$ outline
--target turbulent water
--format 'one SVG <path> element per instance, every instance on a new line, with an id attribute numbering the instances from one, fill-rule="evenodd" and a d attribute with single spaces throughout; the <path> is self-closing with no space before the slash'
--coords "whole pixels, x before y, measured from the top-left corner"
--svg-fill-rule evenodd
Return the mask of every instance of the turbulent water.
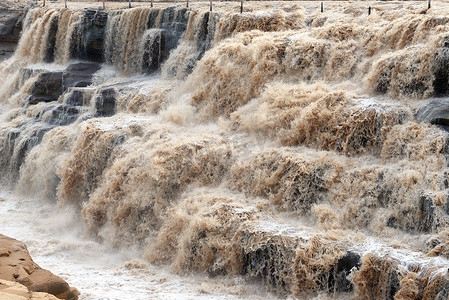
<path id="1" fill-rule="evenodd" d="M 323 14 L 315 3 L 267 3 L 247 4 L 242 14 L 235 3 L 219 5 L 212 13 L 204 6 L 119 9 L 87 9 L 35 8 L 28 11 L 19 43 L 13 57 L 0 64 L 0 156 L 2 233 L 27 241 L 37 262 L 59 274 L 80 290 L 82 299 L 217 298 L 259 298 L 449 299 L 449 288 L 449 120 L 449 6 L 438 2 L 440 9 L 423 9 L 423 3 L 380 3 L 373 6 L 369 16 L 366 3 L 328 3 Z"/>

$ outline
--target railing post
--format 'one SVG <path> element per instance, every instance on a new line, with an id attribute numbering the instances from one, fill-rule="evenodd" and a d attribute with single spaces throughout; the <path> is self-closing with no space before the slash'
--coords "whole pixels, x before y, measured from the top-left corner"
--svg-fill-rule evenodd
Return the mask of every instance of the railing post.
<path id="1" fill-rule="evenodd" d="M 132 8 L 131 4 L 131 0 L 128 0 L 129 4 L 129 8 Z"/>
<path id="2" fill-rule="evenodd" d="M 64 0 L 65 6 L 66 9 L 67 7 L 67 0 Z"/>
<path id="3" fill-rule="evenodd" d="M 243 12 L 243 0 L 241 0 L 241 4 L 240 11 L 241 15 Z"/>
<path id="4" fill-rule="evenodd" d="M 324 11 L 324 6 L 322 1 L 321 3 L 321 13 L 325 12 Z"/>
<path id="5" fill-rule="evenodd" d="M 151 9 L 153 6 L 153 0 L 151 0 Z"/>
<path id="6" fill-rule="evenodd" d="M 189 5 L 189 0 L 187 0 L 186 2 L 186 6 L 188 9 Z"/>
<path id="7" fill-rule="evenodd" d="M 368 15 L 372 14 L 371 13 L 371 6 L 369 6 L 368 11 Z"/>
<path id="8" fill-rule="evenodd" d="M 210 12 L 212 12 L 212 0 L 210 0 Z"/>
<path id="9" fill-rule="evenodd" d="M 432 8 L 431 7 L 431 0 L 428 0 L 428 9 Z"/>
<path id="10" fill-rule="evenodd" d="M 43 7 L 45 7 L 46 3 L 46 2 L 47 1 L 43 0 Z"/>

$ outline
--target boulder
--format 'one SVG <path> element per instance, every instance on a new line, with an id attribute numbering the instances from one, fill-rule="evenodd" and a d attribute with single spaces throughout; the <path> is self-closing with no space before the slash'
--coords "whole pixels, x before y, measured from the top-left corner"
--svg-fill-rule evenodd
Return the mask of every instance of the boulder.
<path id="1" fill-rule="evenodd" d="M 31 96 L 28 102 L 30 104 L 36 104 L 40 102 L 49 102 L 58 100 L 59 96 L 63 93 L 63 72 L 44 72 L 39 75 L 32 88 Z"/>
<path id="2" fill-rule="evenodd" d="M 119 95 L 115 88 L 107 88 L 102 90 L 101 90 L 97 96 L 95 98 L 95 105 L 96 111 L 98 116 L 105 117 L 114 115 L 116 111 L 116 102 Z"/>
<path id="3" fill-rule="evenodd" d="M 65 104 L 59 104 L 51 106 L 45 109 L 43 116 L 43 120 L 47 123 L 52 125 L 63 126 L 68 125 L 76 121 L 82 113 L 87 112 L 87 108 L 83 107 L 79 107 Z"/>
<path id="4" fill-rule="evenodd" d="M 17 300 L 58 300 L 58 298 L 52 295 L 47 293 L 37 292 L 31 292 L 23 285 L 16 282 L 8 281 L 4 280 L 0 280 L 0 299 Z"/>
<path id="5" fill-rule="evenodd" d="M 94 73 L 98 71 L 101 67 L 99 64 L 87 63 L 76 63 L 70 65 L 62 72 L 42 72 L 34 83 L 28 103 L 32 105 L 41 102 L 49 102 L 56 101 L 63 93 L 65 91 L 72 87 L 84 87 L 89 86 L 92 82 L 92 77 Z"/>
<path id="6" fill-rule="evenodd" d="M 427 103 L 418 109 L 415 116 L 418 121 L 421 122 L 432 123 L 430 124 L 438 125 L 446 130 L 449 129 L 449 98 L 442 98 L 440 99 L 434 100 Z"/>
<path id="7" fill-rule="evenodd" d="M 74 300 L 78 299 L 79 293 L 76 289 L 70 287 L 64 280 L 48 271 L 41 268 L 32 260 L 25 244 L 19 241 L 0 234 L 0 253 L 3 253 L 0 257 L 0 280 L 5 280 L 19 283 L 27 288 L 29 292 L 44 292 L 55 296 L 60 299 L 67 299 Z M 0 293 L 6 289 L 0 284 Z M 17 286 L 16 289 L 24 291 L 24 289 Z"/>
<path id="8" fill-rule="evenodd" d="M 22 9 L 16 9 L 0 8 L 0 42 L 4 42 L 17 43 L 19 39 L 22 28 L 23 22 L 26 12 L 26 10 Z"/>
<path id="9" fill-rule="evenodd" d="M 0 42 L 0 62 L 9 58 L 13 55 L 16 45 L 15 43 L 5 42 Z"/>
<path id="10" fill-rule="evenodd" d="M 78 90 L 73 90 L 68 95 L 65 102 L 66 102 L 66 104 L 74 106 L 83 106 L 84 102 L 84 94 L 82 91 Z"/>
<path id="11" fill-rule="evenodd" d="M 63 74 L 63 86 L 65 90 L 71 87 L 85 87 L 91 85 L 92 81 L 92 75 L 96 72 L 101 68 L 101 64 L 91 63 L 76 63 L 68 66 Z"/>

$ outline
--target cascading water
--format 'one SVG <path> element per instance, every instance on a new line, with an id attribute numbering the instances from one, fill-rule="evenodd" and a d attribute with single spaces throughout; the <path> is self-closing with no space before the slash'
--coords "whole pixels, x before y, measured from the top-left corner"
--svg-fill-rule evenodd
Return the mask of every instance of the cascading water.
<path id="1" fill-rule="evenodd" d="M 131 249 L 126 257 L 147 260 L 126 262 L 125 267 L 137 271 L 134 275 L 121 270 L 117 276 L 138 276 L 139 292 L 115 295 L 99 288 L 94 296 L 88 283 L 73 279 L 83 298 L 133 299 L 164 298 L 166 288 L 140 275 L 159 271 L 181 285 L 196 285 L 189 276 L 202 276 L 207 295 L 201 295 L 202 283 L 193 294 L 178 285 L 177 296 L 186 298 L 267 297 L 386 299 L 449 299 L 449 138 L 448 129 L 449 54 L 449 5 L 438 2 L 442 11 L 421 9 L 422 3 L 378 3 L 367 16 L 363 3 L 328 3 L 333 8 L 321 14 L 314 3 L 248 3 L 243 14 L 230 12 L 234 4 L 218 4 L 213 13 L 198 4 L 191 9 L 172 7 L 98 10 L 89 9 L 37 8 L 29 10 L 15 55 L 0 64 L 0 170 L 4 198 L 36 200 L 42 214 L 56 205 L 68 220 L 73 235 L 81 226 L 84 240 L 74 239 L 97 249 Z M 12 212 L 0 210 L 2 218 Z"/>

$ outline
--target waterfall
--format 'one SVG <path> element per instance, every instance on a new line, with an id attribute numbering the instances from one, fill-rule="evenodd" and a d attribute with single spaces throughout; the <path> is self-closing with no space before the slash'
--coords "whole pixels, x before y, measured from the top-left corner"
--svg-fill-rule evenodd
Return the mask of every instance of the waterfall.
<path id="1" fill-rule="evenodd" d="M 151 266 L 168 266 L 174 275 L 199 274 L 213 278 L 242 278 L 247 285 L 254 282 L 280 297 L 323 297 L 369 299 L 446 299 L 449 294 L 448 264 L 449 238 L 449 135 L 448 131 L 449 51 L 449 5 L 442 5 L 442 11 L 421 9 L 418 4 L 377 3 L 369 17 L 361 3 L 329 3 L 333 11 L 320 13 L 312 3 L 296 4 L 246 3 L 244 13 L 237 13 L 232 3 L 219 3 L 212 13 L 205 7 L 186 8 L 162 5 L 156 9 L 141 5 L 131 9 L 87 9 L 30 8 L 15 55 L 0 64 L 0 172 L 2 184 L 27 197 L 36 196 L 48 204 L 73 210 L 83 229 L 83 235 L 116 249 L 134 248 Z"/>

